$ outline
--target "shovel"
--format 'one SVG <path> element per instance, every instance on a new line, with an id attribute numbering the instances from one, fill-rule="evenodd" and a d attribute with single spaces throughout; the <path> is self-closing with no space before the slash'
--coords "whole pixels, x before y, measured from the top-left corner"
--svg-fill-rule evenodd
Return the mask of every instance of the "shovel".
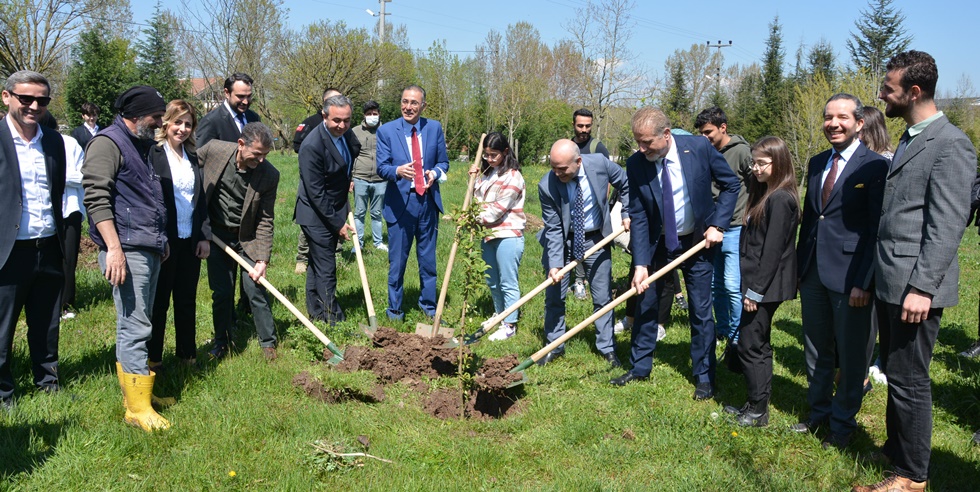
<path id="1" fill-rule="evenodd" d="M 540 350 L 511 370 L 510 373 L 522 373 L 522 379 L 507 386 L 509 387 L 517 386 L 526 383 L 527 378 L 523 371 L 539 360 L 600 317 L 613 309 L 637 293 L 636 288 L 633 287 L 597 311 L 560 337 Z M 685 261 L 705 247 L 707 241 L 703 240 L 696 245 L 646 279 L 642 284 L 649 285 L 664 275 L 679 267 Z"/>
<path id="2" fill-rule="evenodd" d="M 353 212 L 349 212 L 348 220 L 353 230 L 352 235 L 356 260 L 364 293 L 368 316 L 368 325 L 364 325 L 363 323 L 359 323 L 359 328 L 369 337 L 372 339 L 378 328 L 376 316 L 365 267 L 354 220 Z"/>
<path id="3" fill-rule="evenodd" d="M 287 307 L 290 312 L 324 344 L 335 355 L 326 361 L 326 362 L 332 365 L 336 365 L 344 360 L 342 352 L 304 315 L 282 294 L 264 277 L 260 277 L 258 282 L 270 292 L 281 302 Z M 213 236 L 212 241 L 221 248 L 233 259 L 250 273 L 255 273 L 254 267 L 247 262 L 231 248 L 217 237 Z"/>
<path id="4" fill-rule="evenodd" d="M 535 296 L 548 287 L 554 284 L 550 276 L 548 278 L 509 307 L 502 312 L 483 322 L 478 330 L 470 336 L 466 337 L 465 343 L 468 345 L 478 342 L 480 338 L 486 334 L 489 329 L 495 326 Z M 614 231 L 585 252 L 582 259 L 575 259 L 569 263 L 559 271 L 559 275 L 565 275 L 576 267 L 583 261 L 603 248 L 609 243 L 626 231 L 623 227 Z"/>
<path id="5" fill-rule="evenodd" d="M 454 346 L 458 344 L 453 342 L 453 328 L 440 328 L 441 320 L 451 276 L 452 269 L 459 243 L 457 234 L 454 238 L 445 272 L 434 318 L 432 325 L 417 323 L 415 334 L 425 337 L 443 336 L 450 341 L 446 346 Z M 468 209 L 473 195 L 476 174 L 470 174 L 462 208 L 464 211 Z M 481 134 L 479 146 L 476 153 L 475 164 L 479 164 L 482 160 L 483 150 L 483 143 L 487 134 Z"/>

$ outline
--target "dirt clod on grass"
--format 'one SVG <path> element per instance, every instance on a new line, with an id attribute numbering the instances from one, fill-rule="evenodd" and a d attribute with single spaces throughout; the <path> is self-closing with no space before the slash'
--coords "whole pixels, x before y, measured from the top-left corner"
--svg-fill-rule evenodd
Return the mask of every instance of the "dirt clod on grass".
<path id="1" fill-rule="evenodd" d="M 312 398 L 333 404 L 354 400 L 360 401 L 366 403 L 377 403 L 385 400 L 385 393 L 383 387 L 379 385 L 374 385 L 368 392 L 364 393 L 351 388 L 344 388 L 340 389 L 327 387 L 320 381 L 314 378 L 307 370 L 293 377 L 292 383 L 295 387 L 299 388 Z"/>
<path id="2" fill-rule="evenodd" d="M 486 360 L 473 376 L 474 388 L 467 392 L 464 409 L 462 392 L 456 388 L 441 388 L 433 390 L 423 380 L 458 376 L 459 348 L 445 348 L 446 339 L 439 337 L 428 338 L 408 333 L 400 333 L 391 328 L 380 327 L 372 338 L 374 347 L 352 346 L 347 348 L 343 361 L 334 368 L 341 372 L 372 371 L 382 385 L 403 383 L 410 391 L 422 395 L 423 407 L 427 413 L 439 419 L 466 418 L 485 420 L 506 417 L 519 411 L 520 389 L 508 389 L 509 385 L 522 379 L 521 375 L 508 372 L 519 363 L 516 355 Z M 310 396 L 331 403 L 361 398 L 345 394 L 343 390 L 320 389 L 322 384 L 308 376 L 306 380 L 301 380 L 304 373 L 294 378 L 294 385 L 302 387 Z M 463 347 L 464 357 L 472 357 L 470 349 Z M 331 355 L 325 352 L 325 359 Z"/>

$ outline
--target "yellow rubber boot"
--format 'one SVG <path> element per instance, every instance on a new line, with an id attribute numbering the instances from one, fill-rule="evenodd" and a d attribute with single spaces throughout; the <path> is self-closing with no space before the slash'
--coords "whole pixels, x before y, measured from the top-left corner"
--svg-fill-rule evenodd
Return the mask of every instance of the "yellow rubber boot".
<path id="1" fill-rule="evenodd" d="M 177 403 L 174 397 L 158 397 L 154 395 L 151 395 L 151 403 L 154 408 L 159 409 L 164 409 Z M 124 384 L 123 370 L 120 362 L 116 362 L 117 373 L 121 388 Z M 125 392 L 123 392 L 123 400 L 124 408 L 128 408 L 126 400 Z"/>
<path id="2" fill-rule="evenodd" d="M 146 431 L 161 430 L 167 429 L 171 426 L 170 422 L 153 410 L 151 403 L 152 393 L 155 377 L 155 373 L 152 372 L 148 375 L 122 373 L 123 380 L 122 387 L 124 394 L 126 406 L 125 419 L 127 423 L 141 428 Z"/>
<path id="3" fill-rule="evenodd" d="M 128 410 L 128 404 L 126 398 L 125 384 L 124 377 L 124 373 L 122 369 L 121 363 L 117 361 L 116 364 L 117 374 L 120 386 L 123 392 L 123 401 L 124 409 Z"/>

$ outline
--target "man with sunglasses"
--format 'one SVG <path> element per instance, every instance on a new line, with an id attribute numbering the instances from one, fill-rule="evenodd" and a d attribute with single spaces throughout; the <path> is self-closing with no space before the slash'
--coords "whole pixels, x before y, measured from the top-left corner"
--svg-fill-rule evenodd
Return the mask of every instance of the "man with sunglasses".
<path id="1" fill-rule="evenodd" d="M 24 70 L 8 76 L 2 92 L 2 100 L 9 113 L 0 123 L 0 209 L 10 213 L 0 214 L 0 408 L 12 407 L 15 384 L 11 369 L 12 340 L 21 310 L 25 310 L 28 328 L 27 337 L 35 386 L 42 391 L 52 392 L 59 390 L 58 367 L 58 347 L 62 292 L 64 281 L 62 244 L 65 226 L 61 206 L 66 177 L 66 156 L 63 138 L 54 130 L 42 130 L 38 122 L 45 115 L 50 99 L 50 83 L 40 73 Z"/>

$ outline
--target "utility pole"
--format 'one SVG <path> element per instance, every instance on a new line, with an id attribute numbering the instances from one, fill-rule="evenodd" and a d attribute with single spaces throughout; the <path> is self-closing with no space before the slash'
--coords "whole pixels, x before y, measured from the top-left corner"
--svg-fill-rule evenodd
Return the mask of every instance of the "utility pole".
<path id="1" fill-rule="evenodd" d="M 713 44 L 709 41 L 707 41 L 707 48 L 716 48 L 720 52 L 722 48 L 734 46 L 730 39 L 728 44 L 722 44 L 722 40 L 718 40 L 716 44 Z M 720 83 L 721 79 L 720 74 L 721 65 L 715 67 L 716 69 L 716 75 L 715 79 L 718 90 L 720 90 Z"/>
<path id="2" fill-rule="evenodd" d="M 369 9 L 366 9 L 366 12 L 370 15 L 379 17 L 378 33 L 380 41 L 383 44 L 385 40 L 385 16 L 392 14 L 386 12 L 386 8 L 385 4 L 390 2 L 393 0 L 378 0 L 380 4 L 380 12 L 376 13 Z"/>

